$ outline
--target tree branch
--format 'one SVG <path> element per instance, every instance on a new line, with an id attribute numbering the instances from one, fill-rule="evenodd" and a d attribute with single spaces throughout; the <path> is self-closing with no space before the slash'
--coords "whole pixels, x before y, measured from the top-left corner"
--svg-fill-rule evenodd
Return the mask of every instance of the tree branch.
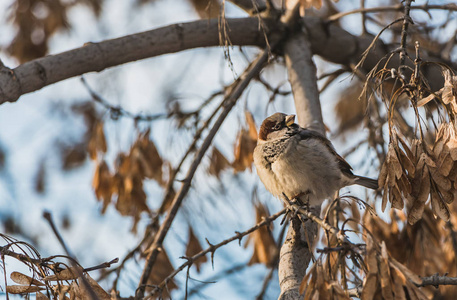
<path id="1" fill-rule="evenodd" d="M 209 253 L 214 253 L 218 249 L 223 246 L 233 241 L 237 240 L 241 241 L 243 237 L 253 232 L 262 227 L 270 224 L 280 216 L 285 213 L 286 209 L 285 208 L 280 211 L 266 218 L 261 222 L 243 232 L 236 232 L 236 235 L 233 236 L 217 244 L 213 245 L 189 258 L 185 258 L 188 260 L 186 262 L 176 269 L 159 284 L 157 288 L 159 290 L 164 288 L 168 282 L 172 279 L 181 271 L 185 268 L 192 265 L 195 261 Z"/>
<path id="2" fill-rule="evenodd" d="M 445 275 L 441 276 L 437 273 L 433 275 L 428 277 L 421 277 L 422 283 L 416 286 L 421 287 L 431 285 L 437 288 L 441 285 L 457 285 L 457 277 L 449 277 Z"/>
<path id="3" fill-rule="evenodd" d="M 21 95 L 32 92 L 59 81 L 91 72 L 99 72 L 107 68 L 138 60 L 169 53 L 173 53 L 194 48 L 216 46 L 220 45 L 220 35 L 217 18 L 186 23 L 180 23 L 144 32 L 104 41 L 97 43 L 87 43 L 82 47 L 58 54 L 44 57 L 23 64 L 14 69 L 0 67 L 0 103 L 16 101 Z M 232 45 L 246 45 L 265 46 L 265 36 L 259 29 L 259 21 L 257 17 L 237 19 L 226 19 L 230 28 L 229 37 Z M 268 25 L 267 20 L 263 23 Z"/>
<path id="4" fill-rule="evenodd" d="M 257 60 L 250 65 L 247 69 L 234 84 L 225 99 L 225 105 L 223 110 L 216 121 L 213 127 L 208 134 L 198 152 L 197 152 L 179 192 L 178 192 L 171 205 L 169 212 L 155 237 L 153 244 L 146 252 L 149 252 L 144 270 L 141 277 L 136 298 L 139 299 L 143 298 L 146 285 L 157 257 L 162 247 L 163 242 L 182 202 L 190 188 L 192 179 L 202 159 L 210 145 L 214 137 L 225 119 L 249 83 L 251 79 L 258 75 L 264 65 L 268 60 L 268 50 L 264 50 Z M 274 45 L 278 43 L 277 41 Z"/>
<path id="5" fill-rule="evenodd" d="M 290 37 L 285 44 L 284 51 L 285 60 L 288 71 L 289 79 L 293 92 L 296 111 L 298 118 L 298 124 L 303 127 L 308 127 L 325 134 L 319 98 L 319 92 L 317 84 L 317 76 L 316 68 L 312 59 L 313 53 L 310 42 L 309 31 L 305 28 L 304 33 L 299 31 Z M 290 299 L 301 299 L 299 291 L 300 284 L 304 277 L 308 266 L 313 256 L 312 249 L 314 241 L 317 236 L 317 224 L 309 219 L 303 223 L 297 218 L 292 218 L 288 231 L 285 243 L 281 248 L 279 265 L 278 270 L 281 292 L 279 299 L 283 300 Z M 311 208 L 316 215 L 320 214 L 320 206 L 316 206 Z"/>

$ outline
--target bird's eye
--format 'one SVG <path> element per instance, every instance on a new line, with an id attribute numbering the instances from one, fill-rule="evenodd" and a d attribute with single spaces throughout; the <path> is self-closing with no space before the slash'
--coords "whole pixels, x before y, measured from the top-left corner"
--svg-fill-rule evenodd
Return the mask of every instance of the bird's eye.
<path id="1" fill-rule="evenodd" d="M 276 124 L 273 128 L 273 130 L 279 130 L 281 128 L 281 124 L 280 123 Z"/>

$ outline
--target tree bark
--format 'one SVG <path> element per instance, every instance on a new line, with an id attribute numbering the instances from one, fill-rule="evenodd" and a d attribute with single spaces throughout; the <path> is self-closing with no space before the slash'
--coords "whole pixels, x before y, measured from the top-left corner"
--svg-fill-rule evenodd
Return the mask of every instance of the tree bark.
<path id="1" fill-rule="evenodd" d="M 307 127 L 324 134 L 325 133 L 318 91 L 316 68 L 312 58 L 312 52 L 311 45 L 308 39 L 308 34 L 300 32 L 289 38 L 284 47 L 284 54 L 290 82 L 294 97 L 294 101 L 299 125 L 303 127 Z M 290 223 L 285 243 L 281 248 L 280 256 L 279 271 L 279 280 L 281 291 L 279 299 L 283 300 L 294 299 L 301 299 L 299 288 L 313 255 L 313 244 L 316 237 L 318 228 L 316 223 L 309 220 L 303 223 L 297 218 L 293 218 Z M 321 210 L 320 206 L 310 208 L 312 212 L 319 216 Z"/>
<path id="2" fill-rule="evenodd" d="M 269 35 L 276 31 L 282 32 L 283 26 L 275 20 L 269 19 L 262 19 L 263 26 L 259 26 L 259 17 L 235 19 L 226 19 L 228 31 L 226 38 L 220 31 L 218 20 L 212 19 L 172 25 L 148 31 L 97 43 L 88 43 L 82 47 L 58 54 L 46 56 L 23 64 L 13 69 L 0 65 L 0 103 L 16 101 L 21 95 L 35 91 L 54 83 L 90 72 L 99 72 L 107 68 L 142 59 L 199 47 L 210 47 L 222 45 L 220 39 L 229 38 L 231 45 L 265 47 L 265 33 Z M 348 64 L 357 62 L 361 54 L 371 42 L 371 38 L 354 36 L 335 25 L 327 25 L 320 19 L 316 17 L 306 17 L 304 21 L 304 26 L 310 29 L 309 40 L 312 52 L 332 62 Z M 386 53 L 385 48 L 379 55 L 366 62 L 365 66 L 370 69 L 377 62 L 378 56 Z M 383 49 L 382 44 L 377 49 Z M 265 27 L 268 32 L 263 32 Z"/>

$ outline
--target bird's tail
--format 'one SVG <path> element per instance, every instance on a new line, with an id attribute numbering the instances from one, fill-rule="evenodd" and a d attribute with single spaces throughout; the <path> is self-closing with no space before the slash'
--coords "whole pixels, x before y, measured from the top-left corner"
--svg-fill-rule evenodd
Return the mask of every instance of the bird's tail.
<path id="1" fill-rule="evenodd" d="M 374 190 L 378 189 L 378 180 L 356 175 L 356 177 L 355 175 L 356 181 L 353 183 L 355 184 L 363 186 L 367 188 L 374 189 Z"/>

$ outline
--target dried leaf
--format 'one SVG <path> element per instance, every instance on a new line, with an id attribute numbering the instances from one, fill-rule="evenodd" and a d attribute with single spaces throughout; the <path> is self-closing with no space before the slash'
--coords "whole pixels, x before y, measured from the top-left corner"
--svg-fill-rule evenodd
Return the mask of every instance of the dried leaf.
<path id="1" fill-rule="evenodd" d="M 103 199 L 103 203 L 102 214 L 105 213 L 108 206 L 111 201 L 112 195 L 115 190 L 113 186 L 114 181 L 111 174 L 108 166 L 104 160 L 100 162 L 95 171 L 92 185 L 95 191 L 96 198 L 99 200 Z"/>
<path id="2" fill-rule="evenodd" d="M 98 152 L 106 153 L 107 149 L 107 146 L 103 128 L 103 123 L 99 120 L 93 127 L 90 136 L 88 144 L 88 150 L 90 157 L 92 160 L 96 160 Z"/>
<path id="3" fill-rule="evenodd" d="M 425 203 L 429 197 L 430 191 L 430 179 L 429 175 L 428 168 L 425 167 L 422 172 L 422 176 L 418 185 L 419 189 L 418 193 L 415 197 L 415 200 L 410 211 L 408 215 L 408 223 L 412 225 L 416 223 L 417 221 L 421 219 L 424 211 Z"/>
<path id="4" fill-rule="evenodd" d="M 68 170 L 81 166 L 85 161 L 87 156 L 86 145 L 82 144 L 78 144 L 74 145 L 61 145 L 60 148 L 61 155 L 62 165 L 63 170 Z"/>
<path id="5" fill-rule="evenodd" d="M 399 148 L 398 147 L 399 160 L 404 169 L 408 172 L 408 176 L 413 177 L 414 177 L 415 171 L 415 167 L 413 163 L 407 155 Z"/>
<path id="6" fill-rule="evenodd" d="M 412 281 L 414 284 L 418 285 L 422 284 L 422 279 L 421 281 L 420 277 L 410 270 L 405 266 L 392 257 L 390 257 L 389 262 L 390 266 L 397 269 L 404 274 L 407 279 Z"/>
<path id="7" fill-rule="evenodd" d="M 165 250 L 163 249 L 159 252 L 154 268 L 154 272 L 152 272 L 148 280 L 148 285 L 157 285 L 161 283 L 166 277 L 172 273 L 174 269 L 171 263 Z M 169 298 L 168 292 L 178 288 L 178 287 L 173 279 L 169 281 L 167 286 L 162 296 L 165 299 Z"/>
<path id="8" fill-rule="evenodd" d="M 431 199 L 432 209 L 435 215 L 439 216 L 442 220 L 447 221 L 445 222 L 449 221 L 450 215 L 449 209 L 440 196 L 436 190 L 432 189 L 431 195 Z"/>
<path id="9" fill-rule="evenodd" d="M 257 263 L 262 263 L 270 267 L 274 262 L 278 253 L 278 248 L 274 239 L 271 230 L 264 226 L 252 233 L 246 241 L 246 246 L 252 242 L 254 246 L 254 252 L 252 257 L 248 264 L 251 265 Z M 255 203 L 256 217 L 256 223 L 260 222 L 269 215 L 268 211 L 266 207 L 260 203 Z"/>
<path id="10" fill-rule="evenodd" d="M 63 270 L 53 275 L 47 276 L 42 279 L 45 281 L 52 281 L 69 280 L 73 280 L 78 278 L 80 273 L 81 275 L 83 271 L 83 268 L 79 267 L 71 267 Z"/>
<path id="11" fill-rule="evenodd" d="M 49 298 L 44 294 L 40 292 L 36 292 L 36 300 L 49 300 Z"/>
<path id="12" fill-rule="evenodd" d="M 6 288 L 6 292 L 8 293 L 15 294 L 34 293 L 38 291 L 46 290 L 45 289 L 45 288 L 37 286 L 33 286 L 15 285 L 8 285 Z"/>
<path id="13" fill-rule="evenodd" d="M 388 174 L 388 168 L 387 159 L 382 165 L 380 173 L 378 179 L 378 186 L 382 188 L 383 187 L 385 186 Z"/>
<path id="14" fill-rule="evenodd" d="M 435 183 L 441 188 L 446 191 L 448 191 L 451 189 L 452 185 L 451 181 L 447 178 L 442 175 L 439 171 L 438 168 L 430 168 L 430 172 Z"/>
<path id="15" fill-rule="evenodd" d="M 395 268 L 391 268 L 392 279 L 394 296 L 396 300 L 407 300 L 406 295 L 403 288 L 406 284 L 406 279 L 402 272 Z"/>
<path id="16" fill-rule="evenodd" d="M 381 256 L 379 260 L 379 275 L 381 286 L 382 295 L 383 299 L 391 299 L 393 300 L 393 294 L 391 278 L 389 265 L 388 264 L 388 256 L 386 246 L 384 242 L 382 242 L 381 245 Z"/>
<path id="17" fill-rule="evenodd" d="M 253 152 L 256 145 L 257 141 L 251 138 L 249 131 L 245 129 L 241 129 L 238 135 L 237 140 L 235 147 L 234 153 L 235 159 L 232 165 L 235 172 L 239 172 L 243 171 L 248 168 L 252 171 L 253 156 Z"/>
<path id="18" fill-rule="evenodd" d="M 198 13 L 200 17 L 200 18 L 205 19 L 217 18 L 219 15 L 221 9 L 220 7 L 220 3 L 216 0 L 191 0 L 191 2 L 195 9 Z"/>
<path id="19" fill-rule="evenodd" d="M 402 176 L 403 172 L 402 166 L 401 165 L 398 159 L 396 151 L 392 142 L 390 145 L 389 143 L 389 147 L 387 155 L 388 171 L 388 176 L 391 180 L 398 179 Z"/>
<path id="20" fill-rule="evenodd" d="M 45 284 L 33 278 L 19 272 L 12 272 L 10 276 L 10 277 L 15 283 L 23 285 L 28 285 L 45 286 Z"/>
<path id="21" fill-rule="evenodd" d="M 361 299 L 366 299 L 370 300 L 373 299 L 377 289 L 378 277 L 378 267 L 376 250 L 375 250 L 372 238 L 368 234 L 366 241 L 367 247 L 367 251 L 366 262 L 368 270 L 368 274 L 365 280 L 362 291 Z"/>
<path id="22" fill-rule="evenodd" d="M 391 189 L 392 195 L 390 199 L 392 204 L 392 207 L 398 209 L 403 209 L 404 205 L 404 203 L 400 192 L 398 188 L 398 186 L 393 186 Z"/>
<path id="23" fill-rule="evenodd" d="M 146 131 L 140 139 L 139 138 L 138 145 L 139 151 L 141 155 L 138 156 L 143 159 L 138 161 L 140 169 L 142 175 L 148 178 L 156 180 L 160 185 L 164 185 L 162 168 L 164 163 L 155 145 L 149 138 L 149 131 Z M 132 152 L 135 147 L 134 145 Z"/>
<path id="24" fill-rule="evenodd" d="M 191 257 L 197 254 L 203 250 L 200 243 L 196 237 L 191 227 L 189 227 L 189 239 L 186 248 L 186 255 L 187 257 Z M 200 266 L 205 262 L 207 262 L 207 258 L 206 256 L 202 256 L 194 262 L 195 267 L 196 265 L 197 272 L 200 272 Z"/>
<path id="25" fill-rule="evenodd" d="M 258 137 L 258 135 L 254 118 L 253 117 L 252 113 L 248 112 L 250 111 L 245 111 L 245 115 L 246 121 L 248 125 L 249 135 L 251 139 L 256 141 Z"/>
<path id="26" fill-rule="evenodd" d="M 211 155 L 209 168 L 208 170 L 210 174 L 216 176 L 219 180 L 220 173 L 225 169 L 230 166 L 230 164 L 223 154 L 215 147 L 214 147 Z"/>
<path id="27" fill-rule="evenodd" d="M 111 296 L 93 279 L 87 274 L 84 274 L 85 278 L 89 284 L 92 291 L 97 297 L 97 299 L 102 300 L 111 300 Z M 79 282 L 79 288 L 80 294 L 82 299 L 91 299 L 91 293 L 82 282 Z"/>

